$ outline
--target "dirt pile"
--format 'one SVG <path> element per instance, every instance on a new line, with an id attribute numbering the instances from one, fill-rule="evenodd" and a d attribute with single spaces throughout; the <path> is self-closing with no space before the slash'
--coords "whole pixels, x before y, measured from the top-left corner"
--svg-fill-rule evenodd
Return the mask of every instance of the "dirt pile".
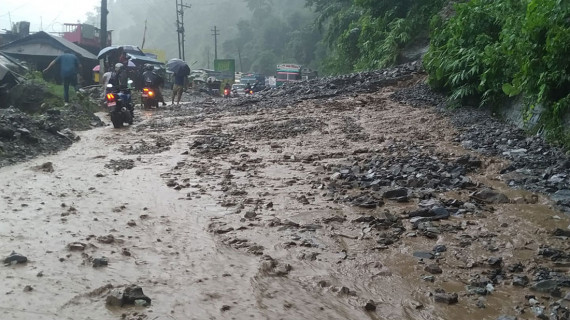
<path id="1" fill-rule="evenodd" d="M 49 109 L 43 114 L 31 115 L 14 108 L 0 109 L 0 167 L 31 159 L 39 155 L 43 155 L 53 153 L 69 147 L 73 142 L 78 140 L 78 137 L 74 134 L 72 130 L 84 130 L 103 125 L 100 119 L 90 112 L 83 110 L 80 105 L 75 105 L 70 108 L 65 110 L 57 109 Z"/>

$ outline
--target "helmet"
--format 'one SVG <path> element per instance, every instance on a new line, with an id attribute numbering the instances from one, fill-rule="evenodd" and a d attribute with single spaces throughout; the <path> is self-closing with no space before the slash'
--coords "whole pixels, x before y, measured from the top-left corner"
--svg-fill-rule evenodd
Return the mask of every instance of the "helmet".
<path id="1" fill-rule="evenodd" d="M 121 70 L 124 66 L 122 63 L 116 63 L 115 66 L 115 71 L 117 71 Z"/>
<path id="2" fill-rule="evenodd" d="M 144 70 L 150 71 L 154 70 L 154 66 L 150 64 L 145 64 L 144 66 Z"/>

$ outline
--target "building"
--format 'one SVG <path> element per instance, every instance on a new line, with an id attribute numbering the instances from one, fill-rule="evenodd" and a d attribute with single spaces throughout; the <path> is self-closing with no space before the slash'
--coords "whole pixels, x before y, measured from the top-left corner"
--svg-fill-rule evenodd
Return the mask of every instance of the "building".
<path id="1" fill-rule="evenodd" d="M 29 31 L 30 23 L 26 21 L 19 21 L 21 22 L 14 23 L 11 30 L 8 30 L 4 33 L 0 33 L 0 46 L 11 42 L 24 37 L 28 36 L 30 32 Z"/>
<path id="2" fill-rule="evenodd" d="M 69 50 L 78 57 L 82 65 L 81 75 L 86 85 L 93 83 L 92 74 L 93 67 L 98 64 L 97 58 L 94 54 L 79 46 L 61 37 L 53 35 L 41 31 L 0 46 L 0 51 L 9 56 L 17 59 L 26 63 L 29 69 L 40 71 L 46 68 L 50 62 L 67 50 Z M 59 81 L 60 76 L 57 68 L 52 68 L 47 76 L 54 78 Z"/>
<path id="3" fill-rule="evenodd" d="M 101 49 L 101 34 L 100 29 L 88 24 L 78 24 L 64 23 L 64 32 L 62 33 L 62 37 L 67 40 L 79 46 L 96 55 Z M 112 31 L 107 31 L 107 43 L 105 47 L 112 45 Z"/>

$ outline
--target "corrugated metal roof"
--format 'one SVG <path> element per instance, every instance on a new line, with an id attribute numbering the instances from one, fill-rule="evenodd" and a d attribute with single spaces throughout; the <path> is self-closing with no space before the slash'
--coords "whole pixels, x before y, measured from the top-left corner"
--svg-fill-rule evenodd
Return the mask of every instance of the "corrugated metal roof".
<path id="1" fill-rule="evenodd" d="M 55 36 L 42 31 L 41 31 L 28 36 L 9 43 L 0 47 L 0 49 L 6 53 L 11 54 L 39 56 L 45 56 L 56 57 L 63 53 L 66 48 L 72 51 L 76 54 L 86 59 L 93 60 L 97 60 L 97 57 L 93 54 L 77 45 L 61 37 Z"/>
<path id="2" fill-rule="evenodd" d="M 144 55 L 138 55 L 129 53 L 128 55 L 131 57 L 131 60 L 136 61 L 138 60 L 143 62 L 146 63 L 154 64 L 158 64 L 162 65 L 163 63 L 151 57 Z"/>
<path id="3" fill-rule="evenodd" d="M 0 53 L 0 81 L 3 80 L 6 75 L 6 74 L 11 73 L 13 74 L 15 78 L 21 77 L 27 70 L 26 68 L 13 59 L 6 55 L 1 52 Z"/>

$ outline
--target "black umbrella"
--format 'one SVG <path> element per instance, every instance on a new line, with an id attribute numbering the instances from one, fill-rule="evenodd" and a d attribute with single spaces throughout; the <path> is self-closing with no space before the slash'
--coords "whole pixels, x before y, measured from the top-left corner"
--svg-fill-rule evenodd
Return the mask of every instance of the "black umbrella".
<path id="1" fill-rule="evenodd" d="M 98 59 L 102 59 L 103 58 L 110 53 L 115 51 L 120 47 L 114 46 L 108 46 L 110 47 L 106 47 L 102 49 L 101 49 L 97 57 Z"/>
<path id="2" fill-rule="evenodd" d="M 182 60 L 177 58 L 173 58 L 168 61 L 166 65 L 168 70 L 169 70 L 175 73 L 178 73 L 179 70 L 181 70 L 181 68 L 185 67 L 189 68 L 186 62 Z"/>

